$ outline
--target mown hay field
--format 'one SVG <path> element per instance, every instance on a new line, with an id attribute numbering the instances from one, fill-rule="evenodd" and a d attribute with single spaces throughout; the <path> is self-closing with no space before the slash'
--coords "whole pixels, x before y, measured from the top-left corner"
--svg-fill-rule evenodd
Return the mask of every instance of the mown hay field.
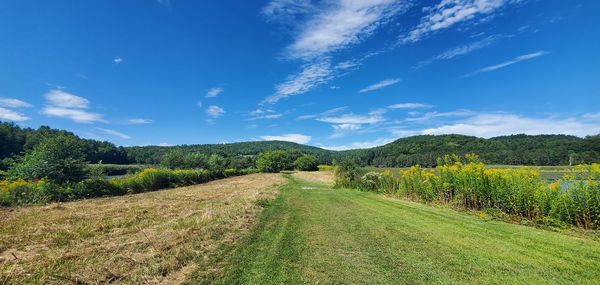
<path id="1" fill-rule="evenodd" d="M 50 205 L 0 209 L 0 283 L 18 284 L 31 283 L 45 284 L 90 283 L 181 283 L 193 275 L 196 280 L 211 280 L 221 275 L 223 261 L 240 236 L 246 232 L 261 209 L 278 195 L 278 186 L 286 183 L 280 174 L 253 174 L 245 176 L 230 178 L 199 185 L 155 192 Z"/>

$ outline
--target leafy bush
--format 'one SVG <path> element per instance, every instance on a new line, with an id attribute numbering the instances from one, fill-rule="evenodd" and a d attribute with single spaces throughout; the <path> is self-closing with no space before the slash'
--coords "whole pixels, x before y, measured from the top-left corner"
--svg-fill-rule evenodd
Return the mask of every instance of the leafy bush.
<path id="1" fill-rule="evenodd" d="M 303 155 L 295 160 L 294 162 L 294 166 L 296 170 L 305 171 L 318 171 L 319 161 L 317 157 L 310 155 Z"/>
<path id="2" fill-rule="evenodd" d="M 362 175 L 363 171 L 357 164 L 349 160 L 345 160 L 340 163 L 336 163 L 334 170 L 334 174 L 336 179 L 335 187 L 351 188 L 355 188 L 359 187 L 360 183 L 360 179 Z"/>

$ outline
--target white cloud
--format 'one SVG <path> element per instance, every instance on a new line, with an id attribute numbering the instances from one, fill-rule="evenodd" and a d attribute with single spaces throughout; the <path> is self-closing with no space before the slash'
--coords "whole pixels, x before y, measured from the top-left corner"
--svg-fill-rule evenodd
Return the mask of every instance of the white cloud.
<path id="1" fill-rule="evenodd" d="M 302 115 L 297 117 L 296 120 L 303 120 L 312 119 L 323 116 L 326 116 L 341 112 L 347 109 L 349 107 L 345 106 L 341 106 L 343 107 L 338 107 L 327 110 L 319 114 Z"/>
<path id="2" fill-rule="evenodd" d="M 370 141 L 353 142 L 349 144 L 345 145 L 327 146 L 320 146 L 320 147 L 325 149 L 341 151 L 341 150 L 358 149 L 370 148 L 378 146 L 384 145 L 393 141 L 395 140 L 391 138 L 377 138 L 377 139 Z"/>
<path id="3" fill-rule="evenodd" d="M 390 109 L 410 109 L 425 108 L 429 108 L 432 106 L 420 103 L 400 103 L 398 104 L 394 104 L 387 107 Z"/>
<path id="4" fill-rule="evenodd" d="M 46 106 L 42 111 L 43 114 L 52 117 L 58 117 L 67 118 L 79 123 L 88 123 L 103 122 L 107 122 L 103 119 L 101 114 L 93 113 L 82 110 L 76 109 L 71 109 L 67 108 L 50 106 Z"/>
<path id="5" fill-rule="evenodd" d="M 8 109 L 0 107 L 0 120 L 12 121 L 16 121 L 17 122 L 29 120 L 30 118 L 21 113 Z"/>
<path id="6" fill-rule="evenodd" d="M 263 103 L 275 103 L 280 100 L 288 97 L 304 93 L 319 85 L 325 83 L 334 78 L 334 72 L 329 61 L 321 61 L 323 62 L 305 65 L 300 73 L 290 77 L 284 82 L 276 86 L 275 94 L 265 99 Z"/>
<path id="7" fill-rule="evenodd" d="M 113 63 L 117 64 L 121 64 L 123 61 L 124 60 L 120 57 L 116 57 L 113 59 Z"/>
<path id="8" fill-rule="evenodd" d="M 287 50 L 289 56 L 293 58 L 312 59 L 323 56 L 355 44 L 359 43 L 373 34 L 374 31 L 383 24 L 390 20 L 393 16 L 409 7 L 410 1 L 384 0 L 367 0 L 357 1 L 339 0 L 337 1 L 331 1 L 318 13 L 313 16 L 302 26 L 301 31 Z M 300 3 L 297 1 L 274 1 L 280 3 L 287 2 Z"/>
<path id="9" fill-rule="evenodd" d="M 340 116 L 334 117 L 325 117 L 317 119 L 318 121 L 330 123 L 335 124 L 372 124 L 384 121 L 385 119 L 380 116 L 368 116 L 349 114 L 345 114 Z"/>
<path id="10" fill-rule="evenodd" d="M 306 14 L 314 11 L 317 9 L 312 5 L 310 0 L 272 0 L 261 10 L 262 14 L 266 16 L 269 20 L 276 21 L 286 21 L 292 19 L 300 14 Z"/>
<path id="11" fill-rule="evenodd" d="M 400 38 L 400 43 L 413 43 L 423 39 L 435 32 L 441 30 L 446 29 L 457 24 L 466 22 L 472 20 L 476 17 L 480 16 L 484 16 L 488 17 L 492 15 L 505 5 L 520 2 L 524 0 L 441 0 L 441 2 L 434 6 L 424 8 L 423 10 L 426 14 L 417 26 L 413 28 L 405 35 Z"/>
<path id="12" fill-rule="evenodd" d="M 386 79 L 374 84 L 360 90 L 359 89 L 359 93 L 363 93 L 372 91 L 379 90 L 392 85 L 399 83 L 402 80 L 397 78 L 395 79 Z"/>
<path id="13" fill-rule="evenodd" d="M 263 140 L 272 141 L 272 140 L 283 141 L 294 142 L 300 144 L 306 144 L 313 138 L 310 136 L 299 134 L 291 133 L 293 134 L 287 134 L 276 136 L 263 136 L 259 137 Z"/>
<path id="14" fill-rule="evenodd" d="M 224 90 L 225 89 L 218 87 L 214 87 L 216 88 L 211 88 L 207 93 L 205 97 L 208 98 L 212 98 L 216 97 L 221 94 Z"/>
<path id="15" fill-rule="evenodd" d="M 459 117 L 466 117 L 474 114 L 475 112 L 468 110 L 464 109 L 462 110 L 453 111 L 445 112 L 428 112 L 421 116 L 417 117 L 410 117 L 403 120 L 407 122 L 424 123 L 431 122 L 436 119 L 440 118 Z"/>
<path id="16" fill-rule="evenodd" d="M 206 114 L 211 117 L 216 118 L 217 118 L 224 114 L 225 112 L 223 108 L 213 105 L 211 106 L 209 106 L 206 110 Z"/>
<path id="17" fill-rule="evenodd" d="M 82 97 L 77 96 L 58 89 L 54 89 L 47 92 L 44 96 L 48 103 L 52 105 L 57 107 L 70 108 L 77 108 L 84 109 L 89 107 L 90 101 Z"/>
<path id="18" fill-rule="evenodd" d="M 271 109 L 262 109 L 260 108 L 253 111 L 249 112 L 249 116 L 252 116 L 246 120 L 250 121 L 262 119 L 274 119 L 279 118 L 283 116 L 283 114 L 278 113 L 275 111 Z"/>
<path id="19" fill-rule="evenodd" d="M 487 138 L 504 135 L 519 134 L 539 135 L 540 134 L 563 134 L 580 136 L 591 135 L 600 133 L 600 119 L 589 121 L 582 120 L 581 118 L 564 118 L 552 117 L 534 118 L 513 114 L 491 113 L 480 113 L 455 123 L 425 129 L 420 132 L 426 134 L 459 134 L 470 135 Z"/>
<path id="20" fill-rule="evenodd" d="M 84 123 L 107 122 L 103 119 L 101 114 L 94 113 L 86 111 L 85 109 L 89 108 L 90 104 L 89 100 L 64 91 L 55 89 L 56 90 L 51 90 L 44 94 L 45 99 L 49 105 L 42 110 L 42 114 L 53 117 L 61 117 L 70 119 L 78 123 Z"/>
<path id="21" fill-rule="evenodd" d="M 131 118 L 133 119 L 128 119 L 128 124 L 137 125 L 146 124 L 150 124 L 154 123 L 154 120 L 150 119 L 140 118 Z"/>
<path id="22" fill-rule="evenodd" d="M 490 36 L 481 40 L 463 45 L 452 48 L 441 53 L 429 59 L 420 62 L 415 65 L 412 69 L 420 69 L 437 61 L 445 60 L 449 60 L 458 56 L 464 55 L 491 45 L 498 40 L 502 36 Z"/>
<path id="23" fill-rule="evenodd" d="M 197 101 L 196 105 L 200 108 L 204 105 L 203 104 L 201 101 Z"/>
<path id="24" fill-rule="evenodd" d="M 5 107 L 11 108 L 15 108 L 32 107 L 33 105 L 29 103 L 22 101 L 18 99 L 10 98 L 4 98 L 0 97 L 0 106 Z"/>
<path id="25" fill-rule="evenodd" d="M 98 130 L 105 134 L 106 134 L 123 139 L 128 139 L 132 138 L 130 136 L 114 130 L 102 128 L 95 128 Z"/>
<path id="26" fill-rule="evenodd" d="M 482 68 L 476 71 L 466 74 L 462 76 L 464 78 L 476 75 L 482 73 L 489 72 L 503 68 L 523 61 L 543 56 L 548 54 L 547 52 L 543 51 L 538 51 L 538 52 L 522 55 L 510 60 L 494 65 Z"/>

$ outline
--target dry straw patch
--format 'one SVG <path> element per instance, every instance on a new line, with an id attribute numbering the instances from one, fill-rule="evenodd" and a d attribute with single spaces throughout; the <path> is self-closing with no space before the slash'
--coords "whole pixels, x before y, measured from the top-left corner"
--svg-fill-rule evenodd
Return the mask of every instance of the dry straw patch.
<path id="1" fill-rule="evenodd" d="M 0 209 L 0 283 L 52 283 L 56 284 L 73 283 L 131 283 L 174 284 L 184 282 L 193 272 L 201 279 L 209 280 L 220 275 L 224 257 L 239 237 L 247 230 L 261 208 L 257 201 L 272 199 L 277 195 L 277 186 L 284 184 L 286 180 L 279 174 L 254 174 L 211 182 L 206 184 L 134 195 L 97 199 L 68 203 L 10 209 Z"/>
<path id="2" fill-rule="evenodd" d="M 332 171 L 316 171 L 314 172 L 296 172 L 292 175 L 296 178 L 307 181 L 312 182 L 316 182 L 325 184 L 331 186 L 333 186 L 334 182 L 334 175 Z"/>

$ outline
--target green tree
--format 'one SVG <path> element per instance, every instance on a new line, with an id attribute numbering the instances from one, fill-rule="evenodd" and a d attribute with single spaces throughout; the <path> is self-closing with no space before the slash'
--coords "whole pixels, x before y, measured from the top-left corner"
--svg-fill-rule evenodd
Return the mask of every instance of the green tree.
<path id="1" fill-rule="evenodd" d="M 304 155 L 294 160 L 294 165 L 295 169 L 302 171 L 317 171 L 318 169 L 319 161 L 317 157 L 310 155 Z"/>
<path id="2" fill-rule="evenodd" d="M 227 160 L 223 157 L 219 155 L 215 154 L 213 154 L 209 157 L 208 162 L 208 167 L 209 171 L 214 172 L 223 172 L 225 169 L 227 165 Z"/>
<path id="3" fill-rule="evenodd" d="M 166 167 L 171 169 L 175 169 L 184 168 L 185 166 L 185 159 L 184 161 L 185 153 L 180 149 L 173 149 L 163 155 L 160 162 L 161 166 Z"/>
<path id="4" fill-rule="evenodd" d="M 270 172 L 275 173 L 286 169 L 290 163 L 289 158 L 286 152 L 287 151 L 280 150 L 270 151 L 261 153 L 258 157 L 256 163 L 257 168 L 262 172 Z"/>
<path id="5" fill-rule="evenodd" d="M 37 180 L 45 178 L 58 183 L 63 183 L 69 181 L 80 181 L 86 178 L 87 172 L 87 165 L 81 142 L 77 137 L 62 134 L 48 138 L 42 141 L 35 146 L 32 151 L 27 154 L 8 171 L 8 177 L 14 179 L 19 178 L 27 180 Z"/>
<path id="6" fill-rule="evenodd" d="M 184 158 L 184 162 L 185 168 L 192 169 L 198 169 L 200 168 L 207 169 L 209 165 L 208 162 L 209 161 L 209 157 L 204 154 L 196 152 L 188 154 Z"/>

